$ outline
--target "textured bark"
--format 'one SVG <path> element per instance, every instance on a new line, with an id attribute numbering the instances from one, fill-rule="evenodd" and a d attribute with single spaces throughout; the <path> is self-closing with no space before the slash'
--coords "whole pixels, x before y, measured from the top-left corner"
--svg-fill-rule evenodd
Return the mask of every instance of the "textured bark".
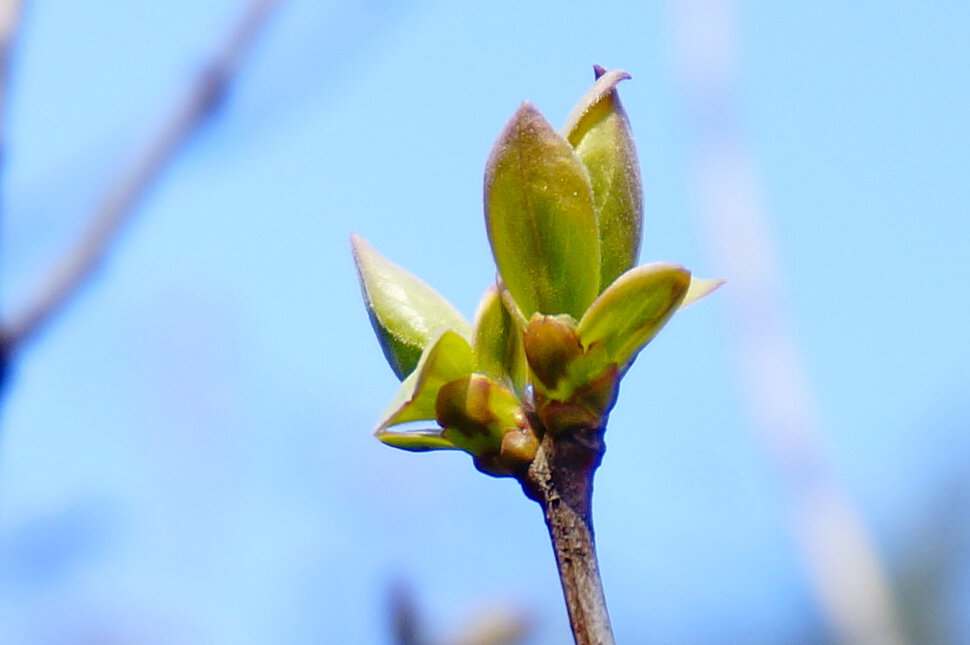
<path id="1" fill-rule="evenodd" d="M 561 433 L 554 438 L 551 433 L 546 432 L 536 457 L 521 481 L 526 494 L 543 508 L 557 563 L 576 645 L 613 645 L 614 641 L 597 563 L 591 513 L 591 503 L 593 476 L 602 459 L 605 448 L 602 429 L 593 430 L 580 428 Z"/>

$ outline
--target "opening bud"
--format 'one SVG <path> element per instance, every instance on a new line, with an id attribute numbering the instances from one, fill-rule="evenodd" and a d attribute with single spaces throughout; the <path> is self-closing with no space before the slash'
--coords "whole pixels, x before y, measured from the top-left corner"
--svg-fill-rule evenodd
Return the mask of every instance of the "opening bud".
<path id="1" fill-rule="evenodd" d="M 518 400 L 510 391 L 492 379 L 479 374 L 473 374 L 448 382 L 440 388 L 436 403 L 436 420 L 445 430 L 443 435 L 456 446 L 476 456 L 500 453 L 506 433 L 531 431 L 527 418 Z"/>

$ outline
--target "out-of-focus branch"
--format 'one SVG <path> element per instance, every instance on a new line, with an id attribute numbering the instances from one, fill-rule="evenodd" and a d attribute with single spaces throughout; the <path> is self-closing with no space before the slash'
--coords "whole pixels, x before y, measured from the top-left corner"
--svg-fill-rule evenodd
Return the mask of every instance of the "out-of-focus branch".
<path id="1" fill-rule="evenodd" d="M 19 29 L 22 12 L 22 0 L 0 0 L 0 185 L 2 185 L 6 154 L 6 119 L 10 63 L 14 46 Z M 0 387 L 2 387 L 7 370 L 10 348 L 4 337 L 2 330 L 0 330 Z M 3 195 L 0 191 L 0 213 L 2 213 Z"/>
<path id="2" fill-rule="evenodd" d="M 453 636 L 442 641 L 444 645 L 521 645 L 529 639 L 533 632 L 532 619 L 527 613 L 508 606 L 495 605 L 490 607 L 484 607 L 461 625 Z"/>
<path id="3" fill-rule="evenodd" d="M 389 591 L 389 607 L 391 618 L 392 644 L 397 645 L 422 645 L 424 641 L 421 635 L 421 629 L 419 613 L 412 589 L 402 581 L 398 580 L 394 582 Z"/>
<path id="4" fill-rule="evenodd" d="M 5 126 L 9 76 L 11 54 L 15 44 L 22 13 L 23 0 L 0 0 L 0 169 L 2 169 L 6 139 L 5 134 L 6 130 Z"/>
<path id="5" fill-rule="evenodd" d="M 88 281 L 116 242 L 119 233 L 132 216 L 140 202 L 178 152 L 210 115 L 215 112 L 235 76 L 244 57 L 282 0 L 251 0 L 224 42 L 175 106 L 170 115 L 144 149 L 109 188 L 90 218 L 90 225 L 73 248 L 53 267 L 27 305 L 0 329 L 0 351 L 13 356 L 54 318 Z"/>
<path id="6" fill-rule="evenodd" d="M 388 608 L 390 617 L 391 641 L 394 645 L 430 645 L 436 643 L 447 645 L 517 645 L 524 642 L 532 633 L 532 618 L 526 613 L 501 604 L 481 607 L 470 619 L 462 623 L 454 634 L 445 638 L 430 638 L 425 632 L 423 621 L 413 589 L 404 580 L 395 580 L 388 589 Z"/>
<path id="7" fill-rule="evenodd" d="M 824 453 L 816 407 L 791 325 L 783 310 L 779 270 L 767 217 L 760 202 L 754 165 L 736 123 L 734 3 L 730 0 L 680 0 L 676 3 L 678 58 L 696 135 L 695 158 L 704 219 L 714 253 L 732 288 L 727 289 L 742 380 L 752 417 L 789 497 L 796 538 L 817 597 L 838 641 L 846 645 L 903 645 L 906 641 L 897 618 L 888 578 L 866 526 L 845 490 L 836 482 Z"/>

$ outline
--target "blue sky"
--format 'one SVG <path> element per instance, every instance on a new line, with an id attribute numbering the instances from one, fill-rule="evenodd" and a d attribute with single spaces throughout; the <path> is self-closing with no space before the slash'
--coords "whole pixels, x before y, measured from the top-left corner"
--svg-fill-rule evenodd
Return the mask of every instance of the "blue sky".
<path id="1" fill-rule="evenodd" d="M 490 146 L 509 115 L 527 98 L 558 124 L 592 80 L 593 62 L 633 74 L 620 88 L 640 148 L 646 211 L 642 261 L 675 260 L 702 275 L 723 276 L 702 215 L 694 161 L 696 140 L 678 60 L 674 3 L 496 3 L 315 2 L 287 2 L 249 59 L 223 111 L 193 140 L 154 188 L 92 285 L 24 355 L 6 395 L 0 449 L 0 640 L 10 644 L 71 643 L 104 632 L 138 643 L 385 642 L 385 591 L 394 577 L 410 581 L 435 632 L 449 632 L 477 608 L 499 604 L 524 608 L 536 618 L 535 644 L 565 642 L 565 616 L 540 513 L 511 482 L 483 477 L 462 454 L 401 454 L 374 441 L 369 432 L 398 384 L 381 356 L 360 300 L 347 240 L 353 231 L 432 284 L 469 316 L 494 273 L 480 212 L 482 172 Z M 969 268 L 970 6 L 960 2 L 751 3 L 735 6 L 738 57 L 734 117 L 753 165 L 778 258 L 783 297 L 817 405 L 825 454 L 894 571 L 910 560 L 928 510 L 965 467 L 970 313 L 962 287 Z M 810 642 L 824 628 L 792 534 L 785 495 L 745 405 L 732 333 L 730 293 L 721 293 L 677 316 L 627 375 L 611 423 L 594 505 L 605 585 L 620 642 Z M 237 12 L 236 2 L 30 3 L 13 68 L 3 186 L 2 295 L 7 314 L 21 306 L 42 271 L 75 236 L 95 198 L 173 103 Z M 967 638 L 967 621 L 949 627 Z"/>

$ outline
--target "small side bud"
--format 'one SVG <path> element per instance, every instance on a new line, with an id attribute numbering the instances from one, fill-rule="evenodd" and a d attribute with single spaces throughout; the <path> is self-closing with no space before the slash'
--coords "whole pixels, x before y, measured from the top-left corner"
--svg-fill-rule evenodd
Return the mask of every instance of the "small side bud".
<path id="1" fill-rule="evenodd" d="M 440 389 L 436 403 L 436 420 L 445 430 L 443 435 L 456 446 L 476 456 L 499 453 L 505 433 L 529 427 L 524 411 L 515 396 L 507 389 L 488 377 L 477 373 L 445 383 Z"/>
<path id="2" fill-rule="evenodd" d="M 563 432 L 577 428 L 594 428 L 601 427 L 602 415 L 587 408 L 583 405 L 568 401 L 548 400 L 538 407 L 537 413 L 544 427 L 554 435 L 559 435 Z"/>
<path id="3" fill-rule="evenodd" d="M 620 375 L 617 365 L 610 360 L 602 343 L 584 349 L 576 324 L 568 317 L 534 315 L 523 336 L 527 360 L 535 378 L 535 409 L 543 425 L 555 434 L 574 427 L 601 428 L 615 402 Z"/>
<path id="4" fill-rule="evenodd" d="M 544 426 L 551 432 L 555 434 L 580 427 L 589 429 L 604 428 L 610 412 L 615 404 L 618 393 L 621 374 L 615 365 L 609 365 L 596 376 L 575 389 L 566 400 L 540 400 L 537 405 L 537 413 Z"/>
<path id="5" fill-rule="evenodd" d="M 527 427 L 508 430 L 503 436 L 500 451 L 475 455 L 473 460 L 477 470 L 494 477 L 516 477 L 525 472 L 534 459 L 539 447 L 539 441 L 532 429 Z"/>
<path id="6" fill-rule="evenodd" d="M 500 455 L 501 459 L 515 469 L 515 467 L 525 467 L 532 463 L 538 450 L 539 441 L 531 428 L 519 428 L 505 433 L 501 442 Z"/>
<path id="7" fill-rule="evenodd" d="M 536 314 L 531 319 L 524 333 L 523 340 L 527 360 L 530 367 L 545 389 L 552 391 L 558 388 L 562 379 L 568 374 L 570 365 L 583 355 L 583 350 L 574 322 L 568 316 L 548 316 Z"/>

